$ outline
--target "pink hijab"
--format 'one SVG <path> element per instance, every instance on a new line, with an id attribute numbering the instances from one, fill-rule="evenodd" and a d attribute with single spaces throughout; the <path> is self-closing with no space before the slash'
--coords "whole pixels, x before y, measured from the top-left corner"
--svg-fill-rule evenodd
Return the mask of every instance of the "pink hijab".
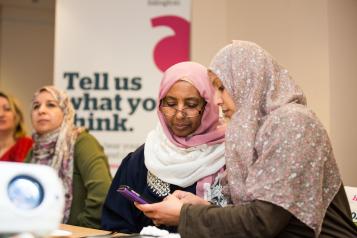
<path id="1" fill-rule="evenodd" d="M 341 185 L 341 179 L 326 130 L 312 111 L 306 108 L 306 101 L 302 91 L 290 77 L 287 70 L 282 67 L 263 49 L 254 43 L 242 41 L 235 41 L 219 51 L 212 61 L 211 68 L 222 80 L 228 91 L 233 97 L 237 110 L 227 127 L 226 134 L 226 163 L 229 193 L 234 204 L 243 204 L 255 200 L 260 200 L 272 203 L 284 208 L 314 230 L 316 237 L 320 233 L 322 224 L 327 208 L 335 196 Z"/>
<path id="2" fill-rule="evenodd" d="M 191 135 L 185 138 L 174 135 L 167 126 L 163 115 L 158 107 L 157 111 L 159 119 L 165 134 L 172 143 L 179 147 L 185 148 L 205 144 L 209 144 L 209 145 L 222 143 L 224 140 L 224 128 L 216 128 L 219 124 L 219 114 L 218 107 L 214 102 L 214 89 L 208 78 L 207 68 L 195 62 L 182 62 L 174 65 L 165 71 L 160 85 L 158 101 L 158 106 L 172 86 L 175 83 L 179 80 L 185 80 L 190 82 L 199 92 L 201 96 L 205 99 L 206 103 L 205 107 L 199 128 Z"/>

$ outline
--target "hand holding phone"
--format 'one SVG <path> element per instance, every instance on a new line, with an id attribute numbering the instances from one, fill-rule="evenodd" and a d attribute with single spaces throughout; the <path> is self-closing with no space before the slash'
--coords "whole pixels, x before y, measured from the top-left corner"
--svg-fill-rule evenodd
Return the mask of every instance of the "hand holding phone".
<path id="1" fill-rule="evenodd" d="M 140 203 L 141 204 L 148 204 L 150 203 L 143 198 L 143 197 L 128 186 L 126 185 L 121 185 L 117 190 L 118 192 L 131 201 Z"/>

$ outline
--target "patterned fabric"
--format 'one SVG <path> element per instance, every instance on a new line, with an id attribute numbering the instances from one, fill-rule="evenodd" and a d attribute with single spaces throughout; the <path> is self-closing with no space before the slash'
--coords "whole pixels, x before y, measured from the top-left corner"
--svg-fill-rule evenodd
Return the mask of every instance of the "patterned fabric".
<path id="1" fill-rule="evenodd" d="M 53 157 L 55 153 L 56 145 L 60 130 L 60 128 L 59 128 L 54 131 L 48 133 L 42 136 L 37 135 L 39 134 L 34 134 L 33 137 L 35 142 L 33 150 L 33 156 L 36 161 L 38 161 L 38 164 L 42 164 L 49 165 L 50 160 L 52 164 L 52 157 Z"/>
<path id="2" fill-rule="evenodd" d="M 225 171 L 225 167 L 222 167 L 217 173 L 207 176 L 199 181 L 197 182 L 196 195 L 204 199 L 205 200 L 209 201 L 213 204 L 224 207 L 225 206 L 231 203 L 228 199 L 222 192 L 222 188 L 223 186 L 222 181 L 225 176 L 226 172 Z"/>
<path id="3" fill-rule="evenodd" d="M 147 184 L 151 191 L 159 197 L 165 197 L 170 194 L 170 184 L 160 179 L 149 171 L 147 173 Z"/>
<path id="4" fill-rule="evenodd" d="M 73 123 L 74 121 L 74 109 L 67 94 L 51 86 L 48 86 L 41 88 L 34 94 L 33 102 L 41 92 L 45 91 L 50 93 L 58 103 L 64 114 L 63 122 L 59 128 L 52 132 L 42 135 L 35 133 L 33 135 L 34 144 L 32 157 L 30 162 L 32 163 L 49 165 L 56 170 L 63 183 L 65 191 L 65 207 L 63 221 L 65 224 L 69 217 L 73 195 L 72 187 L 73 171 L 74 162 L 73 161 L 74 145 L 78 135 L 83 131 L 83 128 L 76 128 Z"/>
<path id="5" fill-rule="evenodd" d="M 341 184 L 340 176 L 327 133 L 322 125 L 313 112 L 306 108 L 306 101 L 302 91 L 290 77 L 287 70 L 282 67 L 263 49 L 254 43 L 241 41 L 233 41 L 233 43 L 221 49 L 213 59 L 211 65 L 212 70 L 222 79 L 224 85 L 234 100 L 237 110 L 227 127 L 226 136 L 226 162 L 229 193 L 234 204 L 243 204 L 255 200 L 267 201 L 282 207 L 291 213 L 314 230 L 317 237 L 320 232 L 323 219 L 327 208 L 338 191 Z"/>
<path id="6" fill-rule="evenodd" d="M 222 167 L 217 173 L 207 176 L 201 179 L 197 182 L 196 189 L 196 195 L 204 199 L 205 200 L 209 201 L 213 204 L 224 207 L 229 204 L 229 200 L 226 198 L 222 192 L 222 186 L 221 182 L 222 178 L 225 173 L 225 169 Z M 170 189 L 170 184 L 162 180 L 153 174 L 149 170 L 147 173 L 147 185 L 151 192 L 155 194 L 159 197 L 165 197 L 170 194 L 171 190 Z"/>

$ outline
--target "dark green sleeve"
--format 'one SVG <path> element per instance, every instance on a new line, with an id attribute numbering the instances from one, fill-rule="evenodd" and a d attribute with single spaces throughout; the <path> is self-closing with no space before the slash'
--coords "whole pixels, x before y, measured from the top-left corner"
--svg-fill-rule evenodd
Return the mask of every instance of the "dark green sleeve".
<path id="1" fill-rule="evenodd" d="M 24 163 L 31 163 L 32 156 L 33 154 L 33 149 L 30 149 L 24 160 Z"/>
<path id="2" fill-rule="evenodd" d="M 101 209 L 112 180 L 108 164 L 108 160 L 104 152 L 102 147 L 93 136 L 86 132 L 82 132 L 77 139 L 75 146 L 75 153 L 74 157 L 76 166 L 78 168 L 81 181 L 72 181 L 75 183 L 83 183 L 84 191 L 74 191 L 74 194 L 78 194 L 78 196 L 84 196 L 78 193 L 85 193 L 84 204 L 72 204 L 72 206 L 78 206 L 84 208 L 75 216 L 79 226 L 98 228 L 100 227 L 100 223 Z M 74 185 L 74 187 L 80 188 L 83 186 L 78 186 Z"/>
<path id="3" fill-rule="evenodd" d="M 267 202 L 259 201 L 254 201 L 246 205 L 221 207 L 214 206 L 194 205 L 186 204 L 181 208 L 180 221 L 178 229 L 182 238 L 195 237 L 197 238 L 202 237 L 210 238 L 217 237 L 235 237 L 233 238 L 260 237 L 276 237 L 284 227 L 286 227 L 291 217 L 290 213 L 282 208 Z"/>

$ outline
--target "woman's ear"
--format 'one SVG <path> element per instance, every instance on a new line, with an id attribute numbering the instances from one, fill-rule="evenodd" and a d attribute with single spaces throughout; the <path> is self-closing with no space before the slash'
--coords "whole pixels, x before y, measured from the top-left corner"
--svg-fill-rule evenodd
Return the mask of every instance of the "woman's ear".
<path id="1" fill-rule="evenodd" d="M 216 75 L 218 74 L 215 74 L 212 70 L 208 69 L 207 72 L 209 80 L 213 83 L 216 79 L 218 79 L 220 78 Z"/>
<path id="2" fill-rule="evenodd" d="M 207 74 L 208 72 L 208 77 L 213 86 L 216 87 L 218 85 L 220 84 L 218 83 L 222 81 L 220 79 L 212 70 L 208 69 Z"/>
<path id="3" fill-rule="evenodd" d="M 208 76 L 211 82 L 213 82 L 213 81 L 217 76 L 212 70 L 208 69 L 207 72 L 208 70 Z"/>

